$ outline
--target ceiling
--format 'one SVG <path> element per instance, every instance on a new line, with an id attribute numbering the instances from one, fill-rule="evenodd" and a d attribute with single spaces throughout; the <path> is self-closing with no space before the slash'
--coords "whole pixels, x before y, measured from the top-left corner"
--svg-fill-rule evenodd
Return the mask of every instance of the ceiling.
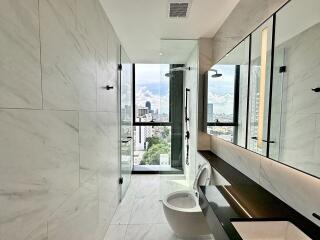
<path id="1" fill-rule="evenodd" d="M 118 36 L 131 60 L 136 63 L 160 63 L 166 51 L 172 54 L 184 54 L 180 51 L 175 53 L 175 48 L 170 47 L 175 45 L 173 44 L 169 45 L 170 49 L 166 49 L 161 43 L 161 39 L 198 39 L 202 37 L 213 37 L 224 21 L 239 1 L 240 0 L 193 0 L 191 4 L 190 11 L 187 18 L 174 19 L 168 18 L 168 0 L 100 0 Z M 177 56 L 180 60 L 182 57 Z"/>

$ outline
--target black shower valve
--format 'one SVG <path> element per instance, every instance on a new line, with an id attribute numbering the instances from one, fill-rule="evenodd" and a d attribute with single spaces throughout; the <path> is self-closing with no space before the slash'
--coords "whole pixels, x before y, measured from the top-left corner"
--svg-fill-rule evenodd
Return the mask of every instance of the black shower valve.
<path id="1" fill-rule="evenodd" d="M 190 137 L 190 132 L 188 131 L 186 131 L 186 136 L 185 134 L 186 139 L 189 139 Z"/>
<path id="2" fill-rule="evenodd" d="M 103 87 L 104 89 L 109 90 L 114 89 L 114 87 L 109 85 L 105 85 L 107 86 Z"/>
<path id="3" fill-rule="evenodd" d="M 318 88 L 313 88 L 312 91 L 315 92 L 320 92 L 320 87 L 316 87 Z"/>

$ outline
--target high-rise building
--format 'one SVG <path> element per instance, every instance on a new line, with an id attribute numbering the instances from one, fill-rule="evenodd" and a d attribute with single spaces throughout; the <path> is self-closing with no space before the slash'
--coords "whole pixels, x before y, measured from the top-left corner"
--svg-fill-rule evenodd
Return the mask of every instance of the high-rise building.
<path id="1" fill-rule="evenodd" d="M 138 117 L 142 117 L 145 116 L 149 113 L 149 109 L 147 108 L 142 108 L 142 107 L 138 109 Z"/>
<path id="2" fill-rule="evenodd" d="M 150 101 L 146 101 L 145 105 L 146 109 L 147 107 L 150 113 L 151 111 L 151 102 Z"/>
<path id="3" fill-rule="evenodd" d="M 208 103 L 207 108 L 207 120 L 208 122 L 212 122 L 214 121 L 213 117 L 214 119 L 213 112 L 213 103 Z"/>

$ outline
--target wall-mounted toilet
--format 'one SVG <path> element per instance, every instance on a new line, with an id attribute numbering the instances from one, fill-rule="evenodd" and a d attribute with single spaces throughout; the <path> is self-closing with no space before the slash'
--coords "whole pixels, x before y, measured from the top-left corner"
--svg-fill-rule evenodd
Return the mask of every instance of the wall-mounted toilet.
<path id="1" fill-rule="evenodd" d="M 187 238 L 192 238 L 210 234 L 208 226 L 206 222 L 203 214 L 199 205 L 198 193 L 199 191 L 199 186 L 205 186 L 209 185 L 211 177 L 211 168 L 209 164 L 203 164 L 199 169 L 195 179 L 193 187 L 193 191 L 179 191 L 168 194 L 166 198 L 163 201 L 163 207 L 165 215 L 170 226 L 175 233 L 178 237 Z"/>

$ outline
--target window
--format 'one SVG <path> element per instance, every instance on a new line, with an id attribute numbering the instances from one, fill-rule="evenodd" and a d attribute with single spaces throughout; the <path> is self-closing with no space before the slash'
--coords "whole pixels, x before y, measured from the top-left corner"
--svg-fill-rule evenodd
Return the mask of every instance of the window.
<path id="1" fill-rule="evenodd" d="M 134 171 L 166 171 L 173 172 L 182 170 L 182 132 L 183 78 L 183 72 L 176 73 L 172 76 L 167 76 L 173 66 L 166 64 L 135 64 L 134 67 L 134 132 Z"/>
<path id="2" fill-rule="evenodd" d="M 169 78 L 164 75 L 169 71 L 169 65 L 165 64 L 136 64 L 135 67 L 135 112 L 136 122 L 169 122 L 169 98 L 170 94 L 169 85 Z"/>

